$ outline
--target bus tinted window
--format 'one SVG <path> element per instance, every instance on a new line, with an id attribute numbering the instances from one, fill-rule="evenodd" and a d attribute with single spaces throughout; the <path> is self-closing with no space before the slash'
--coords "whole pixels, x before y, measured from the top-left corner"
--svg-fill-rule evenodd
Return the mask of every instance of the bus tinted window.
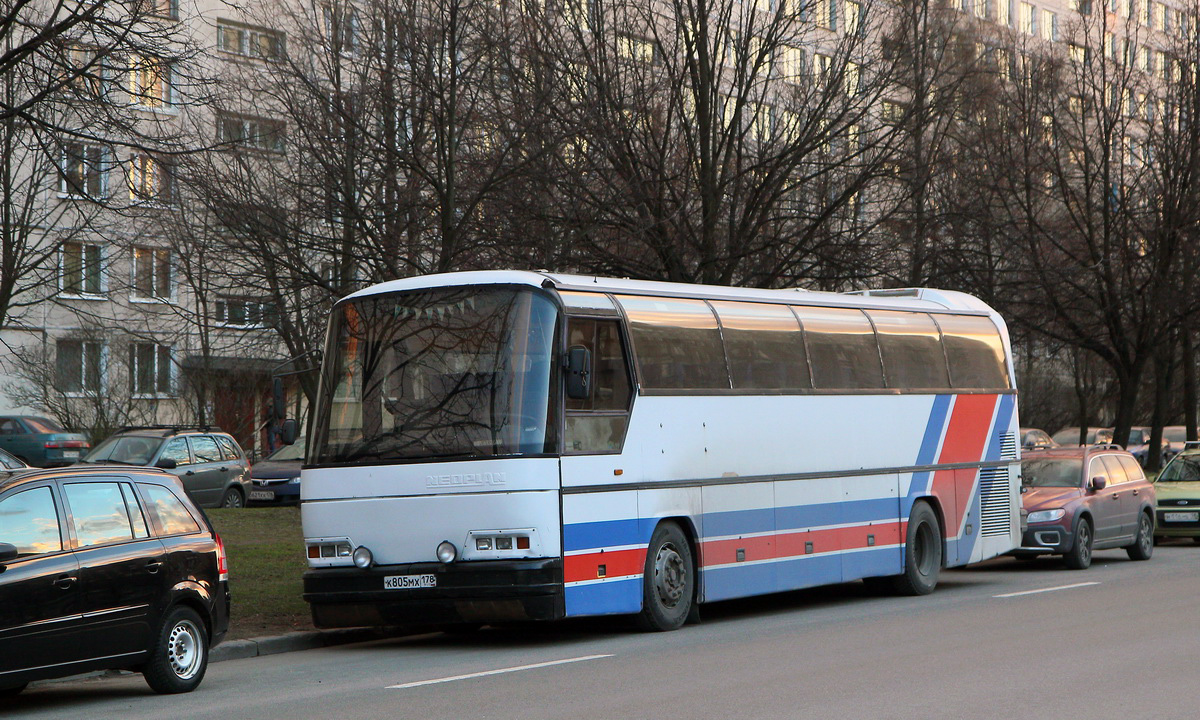
<path id="1" fill-rule="evenodd" d="M 810 388 L 811 384 L 802 331 L 796 318 L 787 306 L 762 304 L 714 301 L 712 305 L 719 318 L 734 389 L 755 390 L 781 390 Z"/>
<path id="2" fill-rule="evenodd" d="M 884 365 L 886 380 L 889 387 L 902 389 L 949 388 L 949 379 L 938 327 L 928 315 L 921 313 L 869 310 L 868 314 L 875 325 Z"/>
<path id="3" fill-rule="evenodd" d="M 617 320 L 598 320 L 583 318 L 571 318 L 568 331 L 568 347 L 581 346 L 590 350 L 592 358 L 592 397 L 584 399 L 566 399 L 566 410 L 624 411 L 628 408 L 631 392 Z"/>
<path id="4" fill-rule="evenodd" d="M 658 389 L 726 389 L 730 387 L 720 334 L 715 317 L 707 304 L 700 300 L 622 296 L 617 298 L 629 317 L 629 327 L 642 387 Z"/>
<path id="5" fill-rule="evenodd" d="M 936 320 L 941 328 L 953 387 L 967 389 L 997 389 L 1010 387 L 1005 361 L 1004 349 L 998 330 L 988 317 L 975 316 L 937 315 Z"/>
<path id="6" fill-rule="evenodd" d="M 795 307 L 805 333 L 813 378 L 813 387 L 820 389 L 859 389 L 884 387 L 879 351 L 874 332 L 866 316 L 858 309 Z"/>

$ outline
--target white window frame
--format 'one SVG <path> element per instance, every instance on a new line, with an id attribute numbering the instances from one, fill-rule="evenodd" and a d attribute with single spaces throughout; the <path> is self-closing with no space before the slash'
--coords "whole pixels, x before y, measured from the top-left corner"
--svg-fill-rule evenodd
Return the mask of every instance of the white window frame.
<path id="1" fill-rule="evenodd" d="M 107 196 L 107 174 L 109 158 L 109 149 L 100 144 L 71 141 L 63 143 L 59 151 L 57 188 L 59 197 L 101 199 Z M 68 166 L 75 162 L 79 163 L 79 182 L 82 192 L 72 187 L 69 178 Z M 92 177 L 96 177 L 97 190 L 94 195 L 88 189 Z M 69 154 L 71 148 L 79 148 L 78 158 L 72 158 Z M 89 160 L 88 155 L 94 151 L 96 155 L 94 160 Z"/>
<path id="2" fill-rule="evenodd" d="M 108 291 L 107 275 L 105 271 L 106 257 L 106 247 L 100 243 L 78 240 L 68 240 L 61 243 L 59 250 L 58 286 L 60 297 L 86 299 L 104 299 Z M 99 278 L 99 290 L 94 292 L 84 289 L 77 291 L 67 291 L 66 273 L 67 245 L 78 245 L 81 249 L 80 261 L 81 287 L 86 286 L 86 279 L 91 266 L 87 258 L 89 248 L 96 248 L 98 256 L 95 270 Z"/>
<path id="3" fill-rule="evenodd" d="M 284 56 L 286 45 L 286 34 L 280 31 L 219 18 L 216 22 L 216 45 L 218 50 L 238 57 L 278 63 Z M 275 52 L 268 54 L 259 52 L 264 41 Z M 236 46 L 231 46 L 229 42 L 230 38 L 236 38 Z"/>
<path id="4" fill-rule="evenodd" d="M 129 57 L 129 67 L 127 73 L 127 88 L 130 104 L 144 110 L 173 112 L 174 105 L 173 70 L 170 63 L 160 57 L 150 56 L 134 55 Z M 152 86 L 158 85 L 157 90 Z"/>
<path id="5" fill-rule="evenodd" d="M 175 186 L 172 167 L 158 158 L 146 153 L 136 153 L 130 157 L 127 179 L 131 202 L 148 204 L 169 205 L 173 203 Z M 148 183 L 150 192 L 146 192 Z"/>
<path id="6" fill-rule="evenodd" d="M 75 398 L 96 397 L 103 393 L 107 383 L 107 345 L 102 341 L 93 339 L 63 337 L 55 340 L 55 357 L 54 376 L 56 389 L 65 396 Z M 63 343 L 77 343 L 80 347 L 80 366 L 79 389 L 67 389 L 58 386 L 62 379 L 59 373 L 58 361 Z M 98 361 L 97 385 L 93 389 L 86 386 L 88 357 L 92 353 L 99 354 Z M 91 353 L 88 352 L 88 347 L 92 348 Z"/>
<path id="7" fill-rule="evenodd" d="M 160 399 L 174 397 L 175 382 L 174 359 L 174 350 L 173 346 L 147 341 L 132 341 L 129 346 L 130 350 L 130 397 L 137 399 Z M 153 361 L 154 391 L 149 393 L 141 391 L 138 387 L 140 347 L 150 346 L 154 348 Z M 164 373 L 167 387 L 165 391 L 160 388 Z M 164 361 L 167 367 L 161 366 Z"/>
<path id="8" fill-rule="evenodd" d="M 170 302 L 173 298 L 174 283 L 173 260 L 171 250 L 167 248 L 140 245 L 133 248 L 130 259 L 130 301 L 148 303 Z M 152 265 L 150 273 L 151 283 L 151 291 L 149 295 L 143 294 L 138 286 L 139 272 L 139 259 L 148 255 L 151 259 Z M 165 254 L 165 265 L 167 275 L 165 281 L 166 287 L 164 293 L 159 286 L 161 279 L 158 275 L 158 259 Z"/>
<path id="9" fill-rule="evenodd" d="M 214 312 L 214 321 L 221 327 L 237 329 L 261 329 L 269 327 L 265 320 L 269 312 L 273 312 L 272 308 L 273 304 L 269 300 L 259 297 L 224 295 L 219 295 L 215 303 Z M 243 304 L 246 321 L 242 323 L 233 322 L 229 320 L 229 308 L 231 304 Z M 250 320 L 252 314 L 257 314 L 257 321 Z M 250 312 L 252 305 L 257 307 L 255 313 Z"/>

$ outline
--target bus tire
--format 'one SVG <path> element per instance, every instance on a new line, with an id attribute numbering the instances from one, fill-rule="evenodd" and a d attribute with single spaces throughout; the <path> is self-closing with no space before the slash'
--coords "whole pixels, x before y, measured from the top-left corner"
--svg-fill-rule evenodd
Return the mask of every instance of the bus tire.
<path id="1" fill-rule="evenodd" d="M 691 550 L 688 540 L 678 525 L 672 522 L 663 522 L 656 527 L 648 546 L 643 578 L 643 607 L 637 618 L 637 625 L 645 631 L 669 631 L 678 629 L 686 622 L 691 612 L 695 593 L 695 569 Z"/>
<path id="2" fill-rule="evenodd" d="M 940 525 L 936 514 L 926 502 L 917 501 L 913 506 L 908 523 L 904 553 L 904 572 L 892 578 L 893 589 L 897 594 L 914 596 L 929 594 L 936 588 L 942 562 L 943 549 Z"/>

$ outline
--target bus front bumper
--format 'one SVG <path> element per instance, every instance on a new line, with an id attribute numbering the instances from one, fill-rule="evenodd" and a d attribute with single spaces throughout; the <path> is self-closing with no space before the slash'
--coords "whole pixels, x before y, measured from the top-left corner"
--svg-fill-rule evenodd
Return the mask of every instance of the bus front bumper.
<path id="1" fill-rule="evenodd" d="M 310 605 L 315 626 L 321 628 L 376 626 L 416 626 L 452 623 L 478 623 L 525 620 L 552 620 L 564 617 L 562 560 L 557 558 L 530 560 L 467 561 L 448 564 L 428 563 L 377 566 L 366 570 L 348 567 L 310 569 L 304 575 L 304 598 Z M 401 586 L 427 584 L 431 575 L 435 582 L 432 586 Z"/>

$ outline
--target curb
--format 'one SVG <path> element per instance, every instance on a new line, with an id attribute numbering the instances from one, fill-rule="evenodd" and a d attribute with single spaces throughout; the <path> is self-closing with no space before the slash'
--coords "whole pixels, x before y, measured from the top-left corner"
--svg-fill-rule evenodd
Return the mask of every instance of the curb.
<path id="1" fill-rule="evenodd" d="M 209 662 L 218 662 L 277 654 L 374 640 L 397 636 L 397 632 L 370 628 L 351 628 L 353 629 L 318 631 L 299 631 L 277 636 L 271 636 L 225 641 L 210 651 Z"/>

